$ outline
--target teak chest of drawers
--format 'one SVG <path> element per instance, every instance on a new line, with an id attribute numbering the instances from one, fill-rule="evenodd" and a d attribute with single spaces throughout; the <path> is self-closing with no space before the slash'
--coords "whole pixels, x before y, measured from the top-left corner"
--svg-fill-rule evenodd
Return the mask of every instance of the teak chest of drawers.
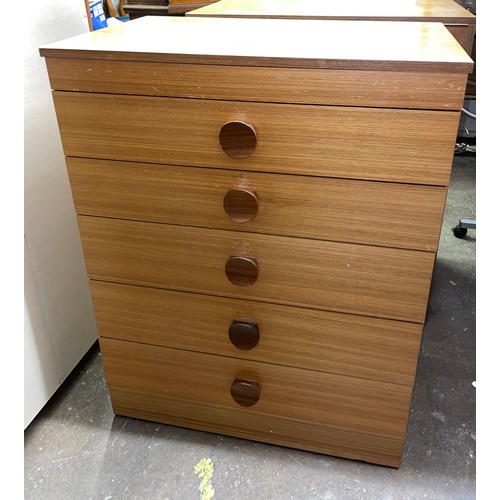
<path id="1" fill-rule="evenodd" d="M 112 29 L 100 30 L 42 48 L 48 68 L 98 324 L 103 363 L 115 413 L 397 467 L 402 454 L 417 360 L 466 79 L 473 62 L 441 24 L 367 23 L 324 21 L 246 20 L 145 17 Z"/>

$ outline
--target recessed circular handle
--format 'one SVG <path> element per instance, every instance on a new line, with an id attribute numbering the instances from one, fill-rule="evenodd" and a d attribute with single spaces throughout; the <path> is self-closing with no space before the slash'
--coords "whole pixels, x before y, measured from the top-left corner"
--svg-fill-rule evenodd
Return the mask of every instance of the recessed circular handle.
<path id="1" fill-rule="evenodd" d="M 256 132 L 253 126 L 241 121 L 230 121 L 223 125 L 219 133 L 219 142 L 222 149 L 229 157 L 236 159 L 241 159 L 249 157 L 254 151 L 257 145 L 257 137 Z"/>
<path id="2" fill-rule="evenodd" d="M 236 190 L 231 190 L 226 193 L 223 204 L 225 212 L 233 222 L 240 223 L 244 223 L 250 221 L 257 215 L 258 209 L 258 200 L 255 192 L 238 189 Z"/>
<path id="3" fill-rule="evenodd" d="M 254 284 L 258 277 L 258 265 L 256 260 L 250 257 L 242 256 L 230 256 L 225 265 L 225 272 L 227 277 L 230 282 L 237 286 L 244 287 L 250 286 Z"/>
<path id="4" fill-rule="evenodd" d="M 248 321 L 234 320 L 228 330 L 228 335 L 230 340 L 235 347 L 241 350 L 249 350 L 254 348 L 259 343 L 259 328 L 257 323 L 249 322 Z"/>
<path id="5" fill-rule="evenodd" d="M 235 402 L 241 406 L 246 407 L 252 406 L 256 404 L 260 397 L 260 387 L 258 383 L 253 380 L 240 378 L 236 378 L 233 382 L 231 389 L 231 394 Z"/>

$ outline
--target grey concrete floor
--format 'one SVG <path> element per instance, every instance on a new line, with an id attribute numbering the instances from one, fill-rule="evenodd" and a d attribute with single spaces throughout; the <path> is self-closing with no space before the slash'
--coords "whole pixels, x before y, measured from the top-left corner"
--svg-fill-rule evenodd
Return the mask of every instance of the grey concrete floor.
<path id="1" fill-rule="evenodd" d="M 82 499 L 194 500 L 200 498 L 200 479 L 193 470 L 202 458 L 210 458 L 214 468 L 211 480 L 215 500 L 250 499 L 386 499 L 475 499 L 475 411 L 476 405 L 475 382 L 475 229 L 461 240 L 454 237 L 450 229 L 463 217 L 475 218 L 475 156 L 456 156 L 443 224 L 417 372 L 404 455 L 400 469 L 395 469 L 122 417 L 114 416 L 105 382 L 98 345 L 93 347 L 25 432 L 25 499 L 63 500 Z M 421 227 L 408 227 L 408 239 L 416 231 L 426 231 L 424 219 Z"/>

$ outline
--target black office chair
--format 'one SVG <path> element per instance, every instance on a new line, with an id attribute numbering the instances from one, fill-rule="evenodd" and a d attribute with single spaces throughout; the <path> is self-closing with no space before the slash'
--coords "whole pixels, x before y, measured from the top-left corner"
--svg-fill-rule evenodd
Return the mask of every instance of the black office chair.
<path id="1" fill-rule="evenodd" d="M 469 229 L 476 229 L 476 219 L 460 219 L 458 224 L 454 227 L 452 229 L 454 236 L 461 239 L 465 237 Z M 468 152 L 472 152 L 475 153 L 475 147 L 473 148 L 465 143 L 461 143 L 456 145 L 455 154 L 460 154 Z M 477 116 L 464 108 L 462 108 L 462 112 L 466 115 L 475 120 Z"/>

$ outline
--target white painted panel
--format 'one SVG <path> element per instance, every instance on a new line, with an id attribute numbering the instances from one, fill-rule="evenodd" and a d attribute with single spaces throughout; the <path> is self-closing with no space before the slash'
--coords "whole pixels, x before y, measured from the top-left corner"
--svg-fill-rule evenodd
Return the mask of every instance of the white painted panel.
<path id="1" fill-rule="evenodd" d="M 40 0 L 32 3 L 22 19 L 25 36 L 24 51 L 25 112 L 24 119 L 25 198 L 24 231 L 33 286 L 25 287 L 25 427 L 41 408 L 32 402 L 49 398 L 96 340 L 97 334 L 76 220 L 44 59 L 39 56 L 39 46 L 89 31 L 84 0 Z"/>
<path id="2" fill-rule="evenodd" d="M 43 407 L 57 388 L 61 379 L 54 348 L 44 314 L 41 298 L 31 264 L 29 251 L 25 243 L 24 252 L 24 341 L 25 356 L 24 363 L 24 428 L 28 426 L 32 419 Z"/>

